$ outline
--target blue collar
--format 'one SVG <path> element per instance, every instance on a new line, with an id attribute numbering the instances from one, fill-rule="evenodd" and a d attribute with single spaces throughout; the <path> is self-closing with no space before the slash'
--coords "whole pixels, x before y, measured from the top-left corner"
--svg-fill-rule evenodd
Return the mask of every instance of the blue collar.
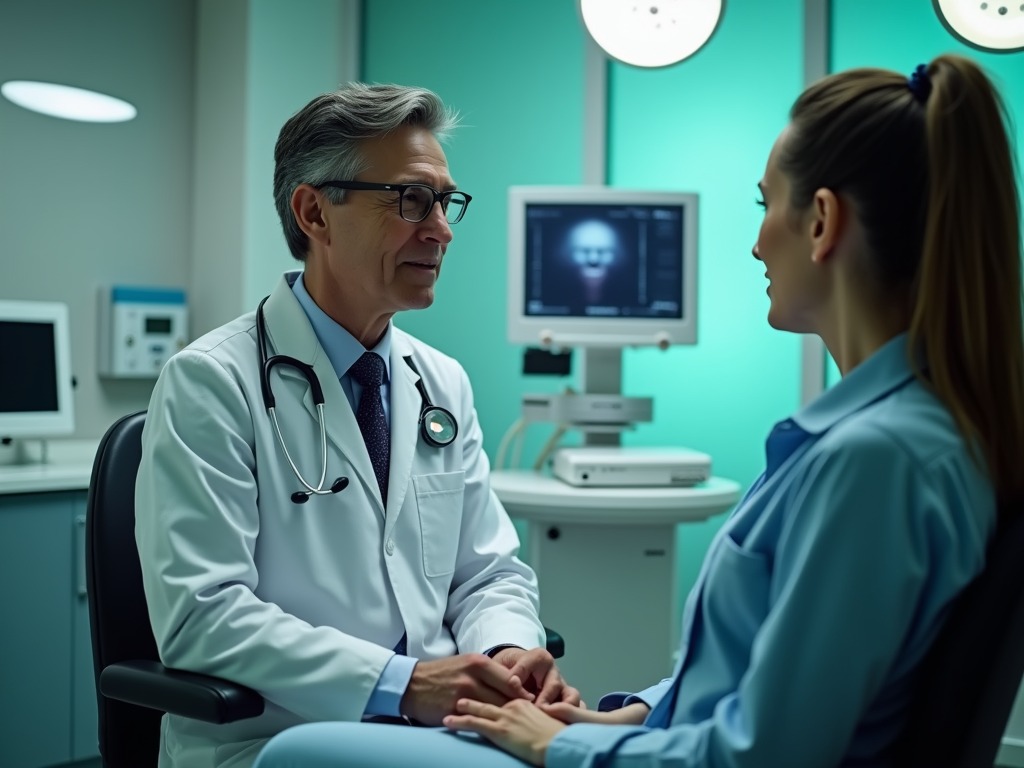
<path id="1" fill-rule="evenodd" d="M 792 421 L 807 434 L 822 434 L 844 418 L 862 409 L 908 383 L 915 376 L 909 365 L 907 346 L 907 333 L 902 333 L 890 340 L 836 384 L 792 416 Z"/>
<path id="2" fill-rule="evenodd" d="M 339 378 L 346 376 L 350 368 L 367 350 L 363 346 L 352 334 L 325 313 L 314 301 L 305 287 L 302 272 L 292 272 L 287 275 L 291 282 L 292 291 L 306 314 L 317 338 Z M 371 350 L 381 356 L 385 365 L 385 383 L 390 381 L 390 357 L 392 333 L 392 325 L 389 320 L 386 332 L 376 346 Z"/>

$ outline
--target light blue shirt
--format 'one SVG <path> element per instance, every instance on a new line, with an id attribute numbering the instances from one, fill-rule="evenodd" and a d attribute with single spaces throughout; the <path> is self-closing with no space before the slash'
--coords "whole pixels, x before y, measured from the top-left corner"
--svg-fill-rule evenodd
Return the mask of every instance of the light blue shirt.
<path id="1" fill-rule="evenodd" d="M 556 736 L 546 753 L 547 768 L 590 766 L 757 767 L 887 766 L 886 753 L 903 726 L 918 666 L 945 619 L 951 601 L 981 569 L 997 516 L 991 483 L 972 459 L 947 409 L 912 375 L 907 359 L 905 334 L 890 341 L 828 392 L 774 428 L 766 443 L 766 468 L 715 537 L 684 609 L 680 658 L 673 677 L 637 695 L 653 707 L 644 726 L 571 725 Z"/>
<path id="2" fill-rule="evenodd" d="M 355 337 L 325 313 L 312 299 L 305 287 L 303 277 L 300 272 L 292 284 L 293 292 L 308 317 L 319 342 L 339 376 L 342 387 L 355 413 L 363 388 L 347 373 L 352 365 L 367 351 Z M 400 715 L 399 707 L 418 659 L 404 655 L 395 654 L 386 665 L 367 704 L 364 715 Z M 383 336 L 371 351 L 381 356 L 385 366 L 385 374 L 381 389 L 381 397 L 385 416 L 390 426 L 390 355 L 392 328 L 390 321 Z"/>

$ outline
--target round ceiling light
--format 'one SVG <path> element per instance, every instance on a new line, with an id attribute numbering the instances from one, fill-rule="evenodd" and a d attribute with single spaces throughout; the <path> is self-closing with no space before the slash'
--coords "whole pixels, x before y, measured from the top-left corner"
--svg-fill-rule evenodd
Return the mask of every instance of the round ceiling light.
<path id="1" fill-rule="evenodd" d="M 1011 52 L 1024 50 L 1024 2 L 1018 0 L 1011 2 L 1000 0 L 985 2 L 981 0 L 933 0 L 933 5 L 939 18 L 954 37 L 975 48 L 990 52 Z"/>
<path id="2" fill-rule="evenodd" d="M 110 96 L 79 88 L 49 83 L 29 81 L 9 81 L 0 86 L 0 93 L 11 102 L 27 109 L 44 114 L 65 119 L 90 122 L 121 122 L 133 119 L 137 113 L 136 108 L 127 102 Z"/>
<path id="3" fill-rule="evenodd" d="M 672 65 L 691 56 L 707 43 L 719 24 L 726 0 L 648 0 L 644 3 L 630 0 L 579 0 L 579 9 L 584 25 L 597 44 L 611 57 L 626 64 L 650 68 Z"/>

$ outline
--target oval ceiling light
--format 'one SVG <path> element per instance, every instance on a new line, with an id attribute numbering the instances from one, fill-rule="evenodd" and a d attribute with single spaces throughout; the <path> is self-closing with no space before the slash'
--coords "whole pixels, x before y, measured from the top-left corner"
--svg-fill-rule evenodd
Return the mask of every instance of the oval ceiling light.
<path id="1" fill-rule="evenodd" d="M 579 0 L 579 9 L 584 25 L 597 44 L 611 57 L 626 64 L 649 68 L 669 66 L 690 57 L 708 42 L 718 25 L 724 10 L 725 0 L 648 0 L 644 3 L 630 0 Z"/>
<path id="2" fill-rule="evenodd" d="M 1009 2 L 1002 0 L 984 2 L 980 0 L 933 0 L 933 6 L 941 22 L 954 37 L 979 50 L 1002 53 L 1024 50 L 1024 1 Z"/>
<path id="3" fill-rule="evenodd" d="M 56 84 L 30 81 L 9 81 L 0 86 L 0 93 L 14 104 L 36 112 L 64 119 L 91 122 L 121 122 L 133 119 L 137 114 L 136 108 L 126 101 L 88 90 Z"/>

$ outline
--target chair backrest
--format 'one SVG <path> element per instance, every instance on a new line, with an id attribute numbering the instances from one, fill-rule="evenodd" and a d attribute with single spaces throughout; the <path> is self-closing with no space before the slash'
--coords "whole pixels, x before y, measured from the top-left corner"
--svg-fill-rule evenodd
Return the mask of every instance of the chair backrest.
<path id="1" fill-rule="evenodd" d="M 910 768 L 921 766 L 945 766 L 949 768 L 991 768 L 1024 672 L 1024 505 L 1004 510 L 1005 514 L 990 547 L 984 571 L 959 596 L 946 623 L 922 665 L 907 724 L 896 745 L 894 766 Z"/>
<path id="2" fill-rule="evenodd" d="M 88 495 L 86 523 L 86 563 L 91 635 L 98 702 L 99 748 L 106 766 L 157 766 L 161 712 L 109 699 L 99 693 L 99 674 L 110 664 L 131 660 L 160 660 L 149 620 L 135 536 L 135 484 L 141 457 L 141 439 L 146 413 L 141 412 L 124 417 L 111 426 L 101 441 L 94 463 Z"/>

